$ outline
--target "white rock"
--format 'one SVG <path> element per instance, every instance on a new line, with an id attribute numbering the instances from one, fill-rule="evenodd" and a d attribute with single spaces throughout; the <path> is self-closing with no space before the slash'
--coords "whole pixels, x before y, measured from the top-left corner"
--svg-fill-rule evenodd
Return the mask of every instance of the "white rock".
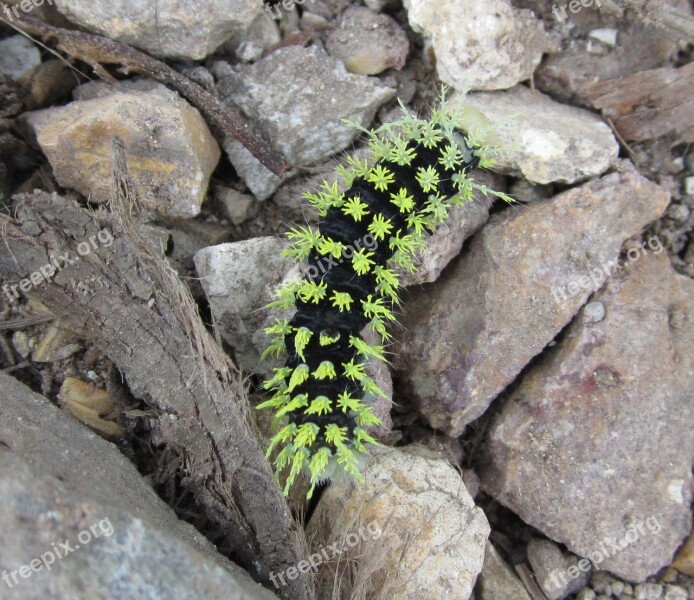
<path id="1" fill-rule="evenodd" d="M 199 60 L 204 58 L 234 34 L 244 32 L 262 11 L 262 3 L 258 0 L 209 0 L 203 4 L 194 0 L 107 0 L 55 0 L 57 7 L 68 19 L 89 30 L 140 48 L 156 56 L 172 58 Z"/>
<path id="2" fill-rule="evenodd" d="M 0 74 L 5 75 L 17 81 L 23 75 L 41 63 L 41 56 L 37 47 L 28 39 L 22 35 L 16 35 L 0 40 Z"/>
<path id="3" fill-rule="evenodd" d="M 610 167 L 618 156 L 619 147 L 610 128 L 597 115 L 581 109 L 559 103 L 538 91 L 520 85 L 504 92 L 484 92 L 472 93 L 464 97 L 465 104 L 481 111 L 493 125 L 491 141 L 500 148 L 497 158 L 497 171 L 520 176 L 533 183 L 542 184 L 557 182 L 570 184 L 600 175 Z"/>
<path id="4" fill-rule="evenodd" d="M 374 450 L 364 466 L 365 484 L 358 483 L 352 478 L 332 482 L 323 494 L 307 528 L 308 537 L 313 537 L 312 551 L 327 547 L 363 527 L 374 534 L 340 556 L 340 563 L 323 563 L 318 578 L 318 597 L 327 598 L 333 584 L 333 573 L 354 559 L 356 576 L 367 576 L 372 597 L 386 597 L 390 600 L 415 600 L 426 599 L 469 600 L 476 577 L 482 571 L 486 542 L 490 529 L 483 511 L 477 507 L 465 488 L 457 471 L 445 460 L 430 457 L 432 453 L 421 446 L 414 444 L 404 449 L 382 448 Z"/>
<path id="5" fill-rule="evenodd" d="M 611 47 L 615 47 L 617 42 L 617 37 L 618 33 L 617 29 L 603 28 L 591 30 L 589 34 L 589 38 L 598 41 L 607 45 Z"/>
<path id="6" fill-rule="evenodd" d="M 541 21 L 537 20 L 531 10 L 516 9 L 506 0 L 405 0 L 409 22 L 414 31 L 423 33 L 430 41 L 436 56 L 437 71 L 441 80 L 459 90 L 486 90 L 505 89 L 530 78 L 541 59 L 542 53 L 551 46 Z"/>

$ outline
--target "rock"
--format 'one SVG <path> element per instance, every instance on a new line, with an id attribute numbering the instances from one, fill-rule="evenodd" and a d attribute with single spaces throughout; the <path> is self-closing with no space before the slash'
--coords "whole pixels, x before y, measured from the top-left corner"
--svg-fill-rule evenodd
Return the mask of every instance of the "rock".
<path id="1" fill-rule="evenodd" d="M 602 174 L 613 164 L 618 155 L 619 147 L 609 127 L 596 115 L 581 109 L 561 104 L 538 91 L 532 91 L 524 86 L 517 86 L 508 91 L 492 93 L 473 93 L 463 97 L 464 104 L 482 112 L 492 122 L 494 139 L 502 140 L 497 156 L 496 171 L 523 177 L 532 183 L 541 184 L 557 182 L 570 184 Z"/>
<path id="2" fill-rule="evenodd" d="M 253 65 L 241 65 L 230 75 L 218 80 L 218 88 L 223 101 L 239 106 L 255 125 L 284 156 L 287 161 L 298 166 L 309 166 L 323 161 L 335 153 L 345 148 L 359 135 L 359 131 L 341 122 L 348 117 L 365 126 L 369 125 L 378 107 L 394 96 L 394 91 L 365 76 L 348 73 L 342 64 L 315 46 L 308 48 L 292 46 L 279 49 Z M 268 198 L 282 182 L 236 141 L 225 145 L 225 150 L 238 173 L 259 201 Z M 296 73 L 302 73 L 301 83 L 297 82 Z"/>
<path id="3" fill-rule="evenodd" d="M 634 591 L 636 600 L 658 600 L 662 598 L 663 588 L 662 584 L 650 583 L 644 583 L 636 586 Z"/>
<path id="4" fill-rule="evenodd" d="M 351 478 L 332 482 L 322 495 L 307 528 L 308 535 L 313 538 L 312 551 L 317 552 L 357 531 L 358 524 L 374 532 L 373 538 L 321 565 L 318 581 L 318 597 L 329 598 L 335 571 L 342 572 L 351 560 L 360 561 L 352 566 L 356 571 L 353 581 L 363 577 L 362 589 L 371 597 L 386 597 L 393 600 L 435 599 L 466 600 L 470 597 L 475 579 L 482 569 L 485 545 L 489 532 L 489 526 L 482 510 L 476 507 L 462 484 L 458 472 L 445 461 L 420 457 L 416 444 L 402 449 L 379 447 L 366 460 L 364 471 L 366 482 L 362 485 Z M 346 581 L 338 577 L 338 581 L 344 581 L 340 591 L 349 597 Z"/>
<path id="5" fill-rule="evenodd" d="M 386 15 L 377 14 L 364 7 L 354 6 L 349 8 L 341 15 L 336 28 L 329 33 L 326 42 L 327 52 L 333 57 L 341 61 L 349 72 L 365 75 L 376 75 L 390 68 L 401 69 L 405 64 L 409 48 L 409 43 L 405 32 L 395 20 Z"/>
<path id="6" fill-rule="evenodd" d="M 574 556 L 565 556 L 559 547 L 548 539 L 532 538 L 527 547 L 527 556 L 538 584 L 549 600 L 558 600 L 576 592 L 584 587 L 588 582 L 591 568 L 590 561 L 584 559 L 580 560 Z"/>
<path id="7" fill-rule="evenodd" d="M 678 553 L 673 563 L 673 567 L 682 573 L 692 576 L 694 576 L 694 533 L 692 533 Z"/>
<path id="8" fill-rule="evenodd" d="M 617 29 L 607 28 L 599 28 L 590 31 L 589 36 L 590 39 L 600 42 L 608 46 L 613 48 L 616 46 L 618 33 Z"/>
<path id="9" fill-rule="evenodd" d="M 42 63 L 22 80 L 27 94 L 25 100 L 27 109 L 34 110 L 55 104 L 67 98 L 78 82 L 77 78 L 72 75 L 70 66 L 60 59 L 51 59 Z"/>
<path id="10" fill-rule="evenodd" d="M 502 559 L 492 544 L 488 541 L 485 548 L 485 555 L 483 568 L 477 586 L 477 599 L 482 600 L 531 600 L 529 595 L 524 586 L 511 569 Z"/>
<path id="11" fill-rule="evenodd" d="M 599 322 L 603 319 L 605 314 L 605 310 L 604 305 L 600 302 L 590 302 L 584 307 L 583 316 L 587 323 L 595 322 Z"/>
<path id="12" fill-rule="evenodd" d="M 548 351 L 528 370 L 490 425 L 480 472 L 483 489 L 546 535 L 602 568 L 630 581 L 641 581 L 670 563 L 674 553 L 691 529 L 692 472 L 694 413 L 693 377 L 694 359 L 690 350 L 694 341 L 694 281 L 674 273 L 666 254 L 644 253 L 623 273 L 612 277 L 593 299 L 605 305 L 605 318 L 597 324 L 575 319 L 560 342 Z M 591 506 L 589 518 L 580 510 Z"/>
<path id="13" fill-rule="evenodd" d="M 286 241 L 273 237 L 263 237 L 208 247 L 197 252 L 194 257 L 196 269 L 210 306 L 211 311 L 222 338 L 233 347 L 237 364 L 245 371 L 269 375 L 275 365 L 260 360 L 261 353 L 267 348 L 269 339 L 263 330 L 273 324 L 276 317 L 290 318 L 290 314 L 281 315 L 263 307 L 274 299 L 274 289 L 286 282 L 300 278 L 300 267 L 291 259 L 284 257 L 280 254 L 287 246 Z"/>
<path id="14" fill-rule="evenodd" d="M 430 42 L 436 57 L 436 68 L 440 79 L 458 90 L 492 90 L 509 88 L 522 81 L 529 79 L 539 63 L 543 53 L 551 47 L 541 21 L 534 17 L 532 11 L 513 8 L 510 2 L 503 0 L 490 0 L 484 3 L 473 0 L 407 0 L 403 3 L 408 10 L 409 23 L 415 32 L 421 32 Z"/>
<path id="15" fill-rule="evenodd" d="M 579 592 L 575 599 L 576 600 L 596 600 L 596 595 L 594 591 L 589 588 L 585 588 Z"/>
<path id="16" fill-rule="evenodd" d="M 14 80 L 18 80 L 41 63 L 41 56 L 39 51 L 34 43 L 22 35 L 14 35 L 0 40 L 0 75 L 4 75 L 8 76 Z"/>
<path id="17" fill-rule="evenodd" d="M 665 593 L 662 600 L 688 600 L 689 596 L 684 588 L 678 586 L 670 585 L 666 585 L 665 588 Z"/>
<path id="18" fill-rule="evenodd" d="M 109 38 L 129 44 L 160 57 L 196 60 L 203 59 L 234 34 L 245 32 L 262 10 L 261 3 L 255 0 L 215 0 L 205 4 L 204 10 L 192 0 L 163 0 L 153 3 L 143 0 L 93 0 L 86 2 L 79 0 L 55 0 L 58 9 L 69 19 L 80 26 Z"/>
<path id="19" fill-rule="evenodd" d="M 20 599 L 109 597 L 148 598 L 173 597 L 191 600 L 200 596 L 268 600 L 277 597 L 254 582 L 245 572 L 219 555 L 212 544 L 190 525 L 179 520 L 116 447 L 100 438 L 25 386 L 4 373 L 0 373 L 2 419 L 0 423 L 0 499 L 3 509 L 0 519 L 3 535 L 0 544 L 0 562 L 7 571 L 7 578 L 1 585 L 11 585 L 11 597 Z"/>
<path id="20" fill-rule="evenodd" d="M 111 191 L 111 149 L 114 135 L 123 139 L 129 169 L 146 208 L 166 217 L 192 217 L 198 214 L 206 193 L 209 178 L 220 157 L 220 151 L 199 112 L 173 92 L 158 84 L 153 84 L 153 88 L 147 91 L 132 90 L 116 91 L 104 86 L 81 91 L 95 96 L 91 99 L 75 101 L 65 106 L 26 113 L 21 118 L 33 135 L 50 162 L 59 185 L 78 191 L 93 202 L 102 203 L 109 201 Z"/>
<path id="21" fill-rule="evenodd" d="M 418 270 L 413 273 L 403 270 L 399 270 L 401 286 L 406 287 L 435 281 L 449 262 L 459 254 L 464 242 L 481 227 L 489 219 L 489 210 L 494 199 L 475 191 L 474 201 L 468 202 L 459 207 L 452 208 L 449 212 L 449 218 L 437 227 L 427 239 L 426 247 L 415 260 Z M 477 170 L 471 174 L 478 183 L 485 185 L 494 190 L 503 191 L 504 187 L 504 181 L 502 177 L 488 171 Z"/>
<path id="22" fill-rule="evenodd" d="M 236 46 L 235 53 L 238 58 L 245 62 L 253 62 L 262 58 L 264 52 L 282 41 L 282 37 L 279 29 L 276 23 L 267 13 L 263 13 L 256 18 L 241 40 Z"/>
<path id="23" fill-rule="evenodd" d="M 256 215 L 259 210 L 259 204 L 253 197 L 242 193 L 232 188 L 222 186 L 218 186 L 215 190 L 215 197 L 223 215 L 231 221 L 235 225 L 239 225 Z"/>
<path id="24" fill-rule="evenodd" d="M 558 195 L 550 200 L 537 202 L 521 209 L 510 207 L 496 216 L 472 239 L 469 249 L 432 285 L 409 292 L 394 360 L 406 388 L 431 426 L 454 436 L 460 435 L 467 424 L 481 415 L 489 404 L 544 347 L 557 335 L 605 278 L 600 266 L 614 267 L 622 242 L 662 214 L 668 202 L 668 193 L 637 174 L 630 163 L 620 163 L 621 171 Z"/>

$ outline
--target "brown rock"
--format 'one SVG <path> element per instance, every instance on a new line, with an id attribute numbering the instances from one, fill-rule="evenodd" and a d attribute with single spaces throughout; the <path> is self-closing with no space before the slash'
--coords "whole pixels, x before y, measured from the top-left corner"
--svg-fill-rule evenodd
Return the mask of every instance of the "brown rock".
<path id="1" fill-rule="evenodd" d="M 673 554 L 691 529 L 692 465 L 694 458 L 694 354 L 694 281 L 675 273 L 665 253 L 643 252 L 624 273 L 613 277 L 594 298 L 605 306 L 605 317 L 600 322 L 576 318 L 562 341 L 529 370 L 491 424 L 480 472 L 483 488 L 533 526 L 599 567 L 629 580 L 640 582 L 671 562 Z"/>
<path id="2" fill-rule="evenodd" d="M 161 85 L 147 91 L 134 90 L 97 96 L 93 99 L 76 101 L 65 106 L 26 113 L 22 118 L 46 155 L 61 186 L 77 190 L 93 202 L 102 203 L 109 200 L 111 192 L 111 143 L 116 135 L 124 141 L 130 173 L 138 187 L 144 205 L 149 209 L 167 217 L 191 217 L 198 214 L 206 193 L 208 180 L 220 157 L 220 150 L 199 112 L 173 92 Z"/>
<path id="3" fill-rule="evenodd" d="M 617 259 L 622 242 L 662 214 L 668 202 L 668 193 L 637 174 L 628 163 L 622 163 L 621 171 L 523 208 L 511 207 L 493 218 L 473 239 L 469 249 L 431 286 L 413 290 L 407 302 L 402 332 L 396 352 L 396 365 L 407 387 L 431 425 L 454 436 L 460 435 L 466 424 L 480 416 L 491 402 L 516 376 L 566 325 L 595 288 L 588 276 L 600 266 Z"/>

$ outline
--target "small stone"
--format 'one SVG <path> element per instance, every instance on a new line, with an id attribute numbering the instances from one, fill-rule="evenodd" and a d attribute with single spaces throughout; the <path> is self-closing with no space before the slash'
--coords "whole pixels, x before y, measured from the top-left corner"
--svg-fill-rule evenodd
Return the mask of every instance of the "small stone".
<path id="1" fill-rule="evenodd" d="M 530 596 L 521 582 L 511 568 L 501 557 L 489 540 L 485 548 L 484 566 L 476 587 L 478 600 L 530 600 Z"/>
<path id="2" fill-rule="evenodd" d="M 664 600 L 688 600 L 688 596 L 687 591 L 683 588 L 679 586 L 673 585 L 666 585 L 665 591 Z"/>
<path id="3" fill-rule="evenodd" d="M 550 540 L 537 538 L 533 538 L 527 546 L 527 556 L 538 584 L 546 596 L 551 600 L 557 600 L 581 589 L 587 584 L 591 567 L 588 560 L 582 562 L 575 556 L 565 556 L 559 547 Z M 580 569 L 576 566 L 581 564 L 584 568 Z"/>
<path id="4" fill-rule="evenodd" d="M 666 215 L 671 219 L 680 224 L 684 223 L 688 220 L 690 213 L 689 207 L 683 204 L 678 204 L 674 203 L 669 206 Z"/>
<path id="5" fill-rule="evenodd" d="M 282 36 L 276 22 L 265 12 L 256 18 L 235 51 L 236 56 L 241 60 L 245 62 L 253 62 L 259 60 L 267 49 L 278 44 L 282 41 Z"/>
<path id="6" fill-rule="evenodd" d="M 690 196 L 694 196 L 694 176 L 689 176 L 684 179 L 684 192 L 685 194 Z"/>
<path id="7" fill-rule="evenodd" d="M 7 38 L 0 40 L 0 74 L 6 75 L 15 80 L 19 79 L 41 63 L 41 56 L 39 51 L 35 44 L 22 35 L 14 35 Z"/>
<path id="8" fill-rule="evenodd" d="M 653 583 L 642 583 L 635 586 L 635 596 L 636 600 L 658 600 L 662 597 L 663 591 L 663 587 L 661 584 Z"/>
<path id="9" fill-rule="evenodd" d="M 217 201 L 224 216 L 228 218 L 234 225 L 239 225 L 256 215 L 260 207 L 258 201 L 251 196 L 242 193 L 232 188 L 222 186 L 218 186 L 215 190 L 214 194 Z"/>
<path id="10" fill-rule="evenodd" d="M 677 554 L 673 563 L 673 567 L 681 573 L 694 576 L 694 533 L 692 533 Z M 689 249 L 694 248 L 694 243 L 690 242 Z M 690 262 L 694 263 L 694 252 L 692 252 L 692 261 Z"/>
<path id="11" fill-rule="evenodd" d="M 19 355 L 23 358 L 26 358 L 32 353 L 34 342 L 24 331 L 15 331 L 12 336 L 12 344 Z"/>
<path id="12" fill-rule="evenodd" d="M 620 596 L 622 593 L 624 589 L 624 583 L 621 581 L 616 581 L 611 584 L 610 589 L 612 595 L 616 596 Z"/>
<path id="13" fill-rule="evenodd" d="M 404 66 L 409 49 L 409 43 L 405 32 L 391 16 L 374 13 L 366 7 L 349 7 L 341 16 L 337 26 L 327 37 L 326 48 L 329 54 L 342 62 L 349 72 L 365 75 L 376 75 L 389 68 L 400 69 Z"/>
<path id="14" fill-rule="evenodd" d="M 596 595 L 594 591 L 590 588 L 585 588 L 579 592 L 574 600 L 596 600 Z"/>
<path id="15" fill-rule="evenodd" d="M 589 32 L 589 38 L 598 41 L 611 47 L 615 47 L 617 40 L 618 31 L 616 29 L 606 28 L 598 28 L 600 29 L 595 29 Z"/>
<path id="16" fill-rule="evenodd" d="M 584 318 L 587 323 L 595 322 L 599 322 L 603 319 L 605 314 L 605 310 L 604 305 L 600 302 L 590 302 L 585 306 L 584 311 Z"/>
<path id="17" fill-rule="evenodd" d="M 669 171 L 674 174 L 680 173 L 684 168 L 684 160 L 682 156 L 678 156 L 672 160 Z"/>
<path id="18" fill-rule="evenodd" d="M 590 585 L 593 590 L 597 593 L 605 593 L 609 595 L 611 592 L 611 585 L 614 581 L 614 578 L 607 573 L 600 571 L 598 571 L 593 573 L 590 579 Z"/>

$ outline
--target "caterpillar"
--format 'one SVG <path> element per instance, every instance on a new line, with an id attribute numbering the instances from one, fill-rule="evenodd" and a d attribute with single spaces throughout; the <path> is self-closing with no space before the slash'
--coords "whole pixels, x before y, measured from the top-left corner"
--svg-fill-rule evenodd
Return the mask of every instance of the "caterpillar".
<path id="1" fill-rule="evenodd" d="M 303 193 L 322 219 L 317 228 L 308 225 L 291 229 L 286 235 L 291 244 L 283 254 L 307 265 L 301 278 L 277 290 L 275 300 L 267 306 L 297 310 L 291 319 L 275 319 L 275 323 L 264 331 L 272 338 L 262 357 L 287 358 L 262 385 L 274 394 L 256 408 L 274 410 L 273 428 L 285 423 L 273 437 L 267 450 L 268 458 L 281 447 L 274 461 L 277 477 L 288 468 L 283 491 L 286 496 L 298 475 L 305 470 L 310 480 L 309 499 L 317 484 L 341 470 L 363 482 L 359 464 L 369 445 L 379 444 L 365 429 L 381 423 L 366 399 L 384 394 L 365 370 L 368 360 L 386 361 L 386 346 L 392 337 L 388 330 L 396 319 L 392 310 L 400 305 L 398 269 L 415 272 L 414 257 L 425 247 L 425 237 L 447 218 L 449 208 L 472 200 L 475 189 L 513 202 L 508 196 L 473 181 L 467 173 L 475 167 L 488 168 L 493 160 L 491 149 L 469 132 L 459 129 L 464 114 L 448 105 L 442 88 L 440 101 L 427 120 L 413 115 L 399 102 L 403 117 L 371 131 L 347 121 L 367 135 L 370 157 L 363 159 L 350 157 L 337 170 L 345 185 L 324 182 L 317 192 Z M 374 331 L 381 344 L 369 344 L 359 335 L 365 327 Z"/>

